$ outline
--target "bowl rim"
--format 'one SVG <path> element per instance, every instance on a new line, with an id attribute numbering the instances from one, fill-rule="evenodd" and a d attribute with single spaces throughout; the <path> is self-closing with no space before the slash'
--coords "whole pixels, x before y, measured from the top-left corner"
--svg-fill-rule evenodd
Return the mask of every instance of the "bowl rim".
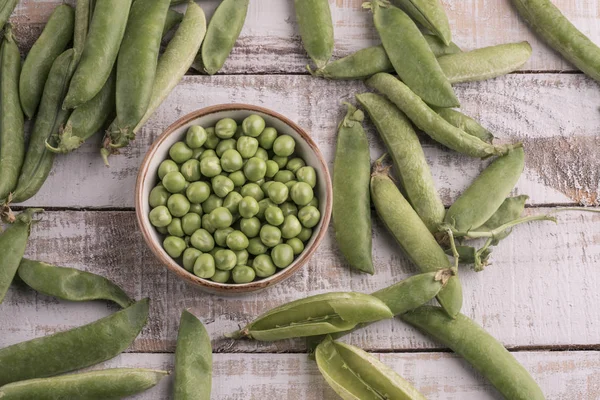
<path id="1" fill-rule="evenodd" d="M 180 118 L 166 128 L 154 141 L 146 153 L 138 171 L 135 190 L 135 209 L 138 226 L 147 245 L 164 266 L 183 280 L 209 292 L 220 294 L 237 294 L 248 293 L 264 289 L 284 281 L 290 277 L 305 265 L 318 248 L 327 231 L 332 213 L 333 191 L 329 170 L 326 161 L 317 145 L 306 131 L 290 119 L 272 110 L 259 106 L 241 103 L 229 103 L 210 106 L 191 112 Z M 238 110 L 262 113 L 279 120 L 295 131 L 308 145 L 314 153 L 324 173 L 325 185 L 325 209 L 322 213 L 321 227 L 316 236 L 311 246 L 303 251 L 299 257 L 288 267 L 267 278 L 243 284 L 237 284 L 219 283 L 198 277 L 186 270 L 173 259 L 165 253 L 160 244 L 155 242 L 148 229 L 153 229 L 143 212 L 144 197 L 142 187 L 149 173 L 149 164 L 164 141 L 179 128 L 198 118 L 219 112 Z"/>

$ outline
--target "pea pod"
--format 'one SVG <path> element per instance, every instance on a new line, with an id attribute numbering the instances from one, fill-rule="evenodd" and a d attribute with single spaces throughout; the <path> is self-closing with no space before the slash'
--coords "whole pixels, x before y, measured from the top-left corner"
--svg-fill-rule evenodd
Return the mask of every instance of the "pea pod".
<path id="1" fill-rule="evenodd" d="M 473 136 L 478 138 L 487 143 L 492 143 L 494 137 L 492 133 L 481 125 L 475 120 L 460 112 L 449 108 L 433 108 L 441 117 L 454 126 Z"/>
<path id="2" fill-rule="evenodd" d="M 205 327 L 194 315 L 184 309 L 182 314 L 179 328 L 175 358 L 175 371 L 174 400 L 210 400 L 212 372 L 212 351 L 210 339 Z"/>
<path id="3" fill-rule="evenodd" d="M 371 197 L 379 216 L 410 259 L 422 272 L 429 272 L 451 268 L 449 260 L 444 251 L 438 244 L 431 233 L 408 202 L 402 195 L 387 173 L 378 168 L 374 173 L 371 179 Z M 462 306 L 462 290 L 458 276 L 453 276 L 448 281 L 445 287 L 437 296 L 438 300 L 448 314 L 453 317 L 458 314 Z"/>
<path id="4" fill-rule="evenodd" d="M 30 228 L 32 224 L 32 218 L 34 213 L 44 211 L 41 209 L 28 209 L 17 216 L 13 224 L 8 227 L 4 232 L 0 234 L 0 253 L 3 255 L 0 258 L 0 304 L 2 303 L 10 285 L 11 285 L 25 251 L 30 232 Z M 0 370 L 3 368 L 0 365 Z"/>
<path id="5" fill-rule="evenodd" d="M 522 144 L 510 145 L 491 145 L 479 139 L 452 125 L 440 116 L 426 104 L 402 82 L 390 74 L 384 73 L 379 73 L 370 78 L 366 82 L 368 86 L 376 89 L 390 99 L 400 110 L 404 112 L 415 125 L 426 133 L 433 139 L 449 148 L 461 153 L 474 157 L 484 158 L 495 155 L 502 155 L 508 153 L 511 148 L 520 147 Z"/>
<path id="6" fill-rule="evenodd" d="M 357 324 L 391 318 L 393 315 L 389 308 L 380 300 L 370 295 L 350 292 L 334 292 L 307 297 L 275 308 L 260 316 L 241 330 L 228 336 L 237 339 L 245 337 L 262 341 L 271 341 L 284 339 L 319 335 L 344 331 L 354 328 Z"/>
<path id="7" fill-rule="evenodd" d="M 526 195 L 521 195 L 519 196 L 506 198 L 496 212 L 482 225 L 476 228 L 477 231 L 490 231 L 499 227 L 509 222 L 520 218 L 524 210 L 526 201 L 530 198 Z"/>
<path id="8" fill-rule="evenodd" d="M 383 399 L 406 400 L 425 400 L 424 396 L 408 382 L 373 356 L 356 347 L 344 343 L 333 341 L 329 336 L 317 346 L 315 354 L 317 364 L 320 371 L 327 382 L 342 399 L 351 400 L 379 400 Z"/>
<path id="9" fill-rule="evenodd" d="M 168 32 L 169 32 L 177 25 L 181 22 L 183 18 L 183 14 L 180 13 L 176 11 L 170 9 L 168 10 L 162 34 L 163 39 Z"/>
<path id="10" fill-rule="evenodd" d="M 86 39 L 88 34 L 90 21 L 93 15 L 92 0 L 77 0 L 76 2 L 74 23 L 73 48 L 79 58 L 83 51 Z"/>
<path id="11" fill-rule="evenodd" d="M 103 0 L 96 4 L 81 58 L 72 79 L 63 104 L 63 109 L 74 109 L 89 101 L 99 93 L 109 77 L 114 66 L 125 31 L 131 6 L 133 0 Z"/>
<path id="12" fill-rule="evenodd" d="M 499 392 L 507 399 L 518 400 L 544 400 L 544 394 L 528 372 L 503 345 L 491 336 L 472 320 L 461 314 L 454 319 L 449 319 L 440 307 L 424 306 L 416 310 L 403 315 L 399 318 L 429 335 L 461 356 L 494 385 Z"/>
<path id="13" fill-rule="evenodd" d="M 4 400 L 24 400 L 28 399 L 45 400 L 60 400 L 64 399 L 75 400 L 99 400 L 123 398 L 142 392 L 158 384 L 161 379 L 168 375 L 168 371 L 163 371 L 144 369 L 118 368 L 81 373 L 49 378 L 25 380 L 0 387 L 0 397 Z"/>
<path id="14" fill-rule="evenodd" d="M 445 217 L 445 208 L 435 186 L 432 175 L 419 140 L 409 120 L 393 103 L 381 96 L 371 93 L 365 93 L 355 96 L 361 105 L 366 109 L 381 136 L 392 159 L 402 185 L 409 200 L 416 212 L 431 232 L 436 232 Z"/>
<path id="15" fill-rule="evenodd" d="M 411 18 L 401 10 L 381 0 L 376 0 L 364 5 L 372 9 L 375 26 L 381 39 L 384 48 L 397 74 L 408 87 L 428 104 L 441 107 L 457 107 L 459 103 L 449 82 L 420 31 Z"/>
<path id="16" fill-rule="evenodd" d="M 449 45 L 451 42 L 451 32 L 448 19 L 442 4 L 439 0 L 394 0 L 395 3 L 401 8 L 414 20 L 426 29 L 435 34 L 444 44 Z"/>
<path id="17" fill-rule="evenodd" d="M 27 285 L 38 292 L 65 300 L 78 302 L 94 300 L 107 300 L 112 301 L 118 304 L 123 308 L 127 308 L 134 303 L 121 288 L 109 280 L 101 276 L 87 272 L 69 268 L 59 267 L 42 262 L 30 260 L 23 258 L 18 269 L 18 275 Z"/>
<path id="18" fill-rule="evenodd" d="M 459 258 L 460 263 L 465 264 L 474 264 L 474 270 L 478 271 L 483 270 L 487 266 L 489 258 L 491 254 L 492 250 L 487 248 L 480 252 L 476 248 L 471 246 L 461 245 L 457 245 L 456 248 Z M 453 250 L 451 249 L 446 250 L 446 254 L 453 256 Z"/>
<path id="19" fill-rule="evenodd" d="M 368 140 L 361 124 L 364 117 L 363 112 L 348 104 L 345 119 L 339 124 L 333 178 L 333 221 L 337 242 L 342 253 L 351 266 L 361 271 L 373 274 L 374 270 L 372 259 L 372 234 L 369 183 L 370 179 L 370 157 Z"/>
<path id="20" fill-rule="evenodd" d="M 295 0 L 294 4 L 299 32 L 306 52 L 319 69 L 324 67 L 332 56 L 334 45 L 334 36 L 331 12 L 328 0 Z"/>
<path id="21" fill-rule="evenodd" d="M 66 331 L 20 343 L 0 349 L 0 385 L 31 379 L 48 377 L 94 365 L 114 357 L 124 351 L 136 338 L 147 321 L 149 304 L 148 299 L 144 299 L 125 309 L 92 323 Z"/>
<path id="22" fill-rule="evenodd" d="M 21 67 L 21 60 L 19 50 L 13 36 L 11 27 L 9 24 L 5 29 L 0 50 L 0 168 L 0 199 L 5 198 L 14 190 L 17 185 L 19 174 L 24 161 L 25 153 L 24 119 L 19 100 L 19 93 L 18 84 Z"/>
<path id="23" fill-rule="evenodd" d="M 0 0 L 0 30 L 2 30 L 10 17 L 10 16 L 15 8 L 19 1 L 20 0 Z"/>

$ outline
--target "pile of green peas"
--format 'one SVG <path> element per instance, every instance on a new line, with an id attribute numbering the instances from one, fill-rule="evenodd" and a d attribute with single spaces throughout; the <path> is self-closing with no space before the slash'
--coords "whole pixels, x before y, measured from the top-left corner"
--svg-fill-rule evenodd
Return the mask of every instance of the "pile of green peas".
<path id="1" fill-rule="evenodd" d="M 241 124 L 230 118 L 220 119 L 214 127 L 205 128 L 195 125 L 188 129 L 184 139 L 170 146 L 169 157 L 161 163 L 158 169 L 159 182 L 152 190 L 149 197 L 149 220 L 164 237 L 163 244 L 165 251 L 188 271 L 199 277 L 221 283 L 248 283 L 258 279 L 266 278 L 289 266 L 304 249 L 321 217 L 318 200 L 314 193 L 317 177 L 316 170 L 295 154 L 296 141 L 290 135 L 278 134 L 276 129 L 267 126 L 262 116 L 253 114 L 245 118 Z"/>

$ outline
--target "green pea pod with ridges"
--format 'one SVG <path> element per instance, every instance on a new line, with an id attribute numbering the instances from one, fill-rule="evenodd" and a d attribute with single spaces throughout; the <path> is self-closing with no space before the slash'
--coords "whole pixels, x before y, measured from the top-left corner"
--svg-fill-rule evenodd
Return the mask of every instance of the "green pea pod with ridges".
<path id="1" fill-rule="evenodd" d="M 550 0 L 512 0 L 513 4 L 521 16 L 543 40 L 590 77 L 600 82 L 600 48 L 572 24 Z"/>
<path id="2" fill-rule="evenodd" d="M 318 68 L 324 67 L 332 56 L 334 47 L 334 32 L 331 12 L 328 0 L 295 0 L 294 4 L 298 28 L 304 48 L 309 56 Z"/>
<path id="3" fill-rule="evenodd" d="M 390 99 L 400 110 L 404 112 L 415 125 L 427 134 L 434 140 L 458 152 L 474 157 L 485 158 L 496 155 L 506 154 L 511 148 L 520 147 L 520 143 L 513 145 L 492 145 L 481 140 L 452 125 L 439 115 L 424 102 L 400 80 L 387 73 L 378 73 L 366 81 L 368 86 L 377 90 Z"/>
<path id="4" fill-rule="evenodd" d="M 77 62 L 73 48 L 69 49 L 59 56 L 55 61 L 51 69 L 46 82 L 39 109 L 29 141 L 27 152 L 17 187 L 12 197 L 14 203 L 22 202 L 34 196 L 42 186 L 51 171 L 55 155 L 46 148 L 46 141 L 53 135 L 57 134 L 69 117 L 70 111 L 62 110 L 61 105 Z"/>
<path id="5" fill-rule="evenodd" d="M 437 61 L 427 42 L 418 28 L 408 15 L 401 10 L 380 0 L 376 0 L 365 5 L 372 9 L 375 26 L 380 37 L 384 48 L 397 74 L 422 100 L 429 104 L 440 107 L 458 107 L 459 103 L 451 85 Z"/>
<path id="6" fill-rule="evenodd" d="M 183 18 L 183 14 L 180 13 L 176 11 L 169 9 L 166 17 L 165 22 L 163 29 L 162 35 L 163 39 L 165 35 L 169 32 L 177 25 L 181 22 Z"/>
<path id="7" fill-rule="evenodd" d="M 380 400 L 384 399 L 405 400 L 427 400 L 415 387 L 373 356 L 356 347 L 341 342 L 337 342 L 328 337 L 316 347 L 315 356 L 318 368 L 324 378 L 334 391 L 344 400 Z"/>
<path id="8" fill-rule="evenodd" d="M 91 366 L 115 357 L 124 351 L 133 342 L 147 322 L 149 307 L 149 299 L 144 299 L 123 310 L 89 324 L 66 331 L 20 343 L 0 349 L 0 385 L 29 379 L 44 378 Z"/>
<path id="9" fill-rule="evenodd" d="M 443 220 L 446 211 L 435 185 L 433 178 L 418 137 L 407 117 L 392 103 L 382 96 L 372 93 L 366 93 L 355 96 L 367 112 L 384 142 L 387 150 L 392 159 L 398 175 L 410 203 L 423 222 L 431 232 L 436 232 Z"/>
<path id="10" fill-rule="evenodd" d="M 377 212 L 384 224 L 400 245 L 411 261 L 423 272 L 430 272 L 442 269 L 448 269 L 452 267 L 449 260 L 444 251 L 438 244 L 434 237 L 408 202 L 402 195 L 385 170 L 376 170 L 371 179 L 371 197 Z M 452 276 L 437 296 L 438 300 L 449 316 L 454 317 L 459 313 L 463 302 L 462 288 L 458 276 Z"/>
<path id="11" fill-rule="evenodd" d="M 116 369 L 108 369 L 48 378 L 26 380 L 13 383 L 0 387 L 0 398 L 4 400 L 24 400 L 28 399 L 45 400 L 60 400 L 64 399 L 75 400 L 95 400 L 118 399 L 136 394 L 151 388 L 158 384 L 162 378 L 168 375 L 167 371 L 152 370 L 146 369 L 120 368 Z"/>
<path id="12" fill-rule="evenodd" d="M 76 56 L 80 57 L 83 52 L 89 29 L 90 22 L 93 15 L 92 0 L 76 0 L 74 26 L 73 43 L 73 48 L 76 52 Z"/>
<path id="13" fill-rule="evenodd" d="M 0 253 L 3 255 L 0 259 L 0 304 L 2 303 L 7 292 L 16 274 L 20 263 L 25 251 L 31 228 L 33 214 L 44 211 L 41 209 L 28 209 L 17 216 L 15 221 L 0 235 Z M 0 375 L 0 383 L 2 378 Z M 0 371 L 2 366 L 0 364 Z"/>
<path id="14" fill-rule="evenodd" d="M 487 143 L 492 143 L 494 137 L 492 133 L 481 125 L 474 119 L 456 110 L 449 108 L 433 108 L 441 117 L 454 126 L 473 136 L 478 138 Z"/>
<path id="15" fill-rule="evenodd" d="M 210 338 L 202 322 L 189 312 L 185 310 L 182 313 L 179 329 L 175 357 L 175 371 L 174 400 L 210 400 L 212 380 L 212 351 Z"/>
<path id="16" fill-rule="evenodd" d="M 498 158 L 491 163 L 460 196 L 452 205 L 447 212 L 444 221 L 444 225 L 452 230 L 456 236 L 462 236 L 471 230 L 482 225 L 493 216 L 513 189 L 522 173 L 524 168 L 524 152 L 522 148 L 517 148 L 506 155 Z"/>
<path id="17" fill-rule="evenodd" d="M 21 105 L 26 116 L 30 119 L 34 116 L 38 106 L 44 90 L 45 84 L 53 64 L 59 55 L 63 53 L 73 38 L 75 11 L 68 5 L 64 4 L 56 7 L 44 28 L 43 32 L 33 45 L 24 62 L 19 84 Z"/>
<path id="18" fill-rule="evenodd" d="M 237 39 L 241 32 L 246 18 L 249 2 L 249 0 L 223 0 L 219 5 L 212 17 L 206 31 L 206 36 L 200 52 L 196 58 L 196 65 L 202 65 L 202 71 L 210 75 L 217 73 L 222 67 L 233 48 Z"/>
<path id="19" fill-rule="evenodd" d="M 483 328 L 467 317 L 461 314 L 452 320 L 438 307 L 424 306 L 414 311 L 404 314 L 400 318 L 404 321 L 429 335 L 461 356 L 494 385 L 499 392 L 507 399 L 516 400 L 543 400 L 544 396 L 541 390 L 529 373 L 502 344 L 486 332 Z"/>
<path id="20" fill-rule="evenodd" d="M 333 223 L 337 242 L 342 253 L 351 266 L 361 271 L 372 274 L 374 270 L 372 258 L 372 231 L 369 184 L 370 180 L 370 156 L 368 139 L 362 127 L 364 114 L 353 106 L 347 103 L 347 112 L 338 129 L 337 141 L 333 175 Z"/>
<path id="21" fill-rule="evenodd" d="M 406 12 L 409 16 L 423 27 L 436 35 L 444 44 L 448 45 L 451 43 L 452 37 L 448 18 L 442 4 L 439 0 L 393 0 L 395 4 L 396 4 Z"/>
<path id="22" fill-rule="evenodd" d="M 382 301 L 370 295 L 350 292 L 334 292 L 312 296 L 291 302 L 275 308 L 260 316 L 241 330 L 228 335 L 236 340 L 245 337 L 262 341 L 272 341 L 290 338 L 303 337 L 321 335 L 349 330 L 361 323 L 376 321 L 393 317 L 392 312 Z"/>
<path id="23" fill-rule="evenodd" d="M 438 62 L 448 79 L 452 84 L 464 82 L 468 82 L 485 80 L 508 74 L 517 70 L 527 62 L 531 56 L 532 48 L 528 42 L 520 42 L 487 47 L 452 55 L 452 57 L 444 56 L 439 58 Z"/>
<path id="24" fill-rule="evenodd" d="M 19 1 L 20 0 L 0 0 L 0 30 L 2 30 L 9 19 L 12 13 Z"/>
<path id="25" fill-rule="evenodd" d="M 96 5 L 81 58 L 72 79 L 63 104 L 63 109 L 74 109 L 89 101 L 98 94 L 108 79 L 113 69 L 125 31 L 131 6 L 133 0 L 101 0 Z"/>
<path id="26" fill-rule="evenodd" d="M 25 153 L 24 119 L 19 100 L 19 90 L 18 86 L 21 63 L 20 53 L 13 36 L 11 26 L 6 25 L 0 50 L 0 178 L 0 199 L 5 198 L 16 188 L 20 171 L 24 161 Z"/>
<path id="27" fill-rule="evenodd" d="M 155 77 L 162 35 L 170 0 L 137 0 L 133 3 L 130 13 L 127 28 L 119 52 L 117 63 L 116 99 L 117 123 L 118 129 L 122 130 L 124 135 L 133 130 L 144 115 L 150 102 Z"/>
<path id="28" fill-rule="evenodd" d="M 40 293 L 69 301 L 79 302 L 95 300 L 107 300 L 115 302 L 123 308 L 131 306 L 134 302 L 121 288 L 109 280 L 101 276 L 91 273 L 71 268 L 60 267 L 41 262 L 23 258 L 18 269 L 18 275 L 28 286 Z"/>
<path id="29" fill-rule="evenodd" d="M 484 224 L 479 227 L 475 228 L 478 231 L 491 231 L 507 223 L 520 218 L 525 208 L 525 203 L 530 197 L 526 195 L 521 195 L 519 196 L 506 198 L 498 209 Z"/>

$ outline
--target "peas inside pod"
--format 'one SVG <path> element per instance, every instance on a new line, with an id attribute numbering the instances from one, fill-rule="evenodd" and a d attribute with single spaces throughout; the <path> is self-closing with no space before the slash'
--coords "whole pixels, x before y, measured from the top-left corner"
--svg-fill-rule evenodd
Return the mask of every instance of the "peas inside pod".
<path id="1" fill-rule="evenodd" d="M 211 127 L 191 126 L 169 150 L 167 159 L 162 161 L 157 171 L 158 182 L 149 195 L 150 212 L 149 220 L 161 235 L 164 250 L 185 269 L 199 277 L 221 283 L 247 283 L 268 277 L 289 266 L 304 250 L 321 218 L 318 199 L 315 192 L 318 178 L 316 171 L 298 155 L 295 139 L 268 126 L 260 115 L 252 114 L 240 122 L 226 117 Z"/>

